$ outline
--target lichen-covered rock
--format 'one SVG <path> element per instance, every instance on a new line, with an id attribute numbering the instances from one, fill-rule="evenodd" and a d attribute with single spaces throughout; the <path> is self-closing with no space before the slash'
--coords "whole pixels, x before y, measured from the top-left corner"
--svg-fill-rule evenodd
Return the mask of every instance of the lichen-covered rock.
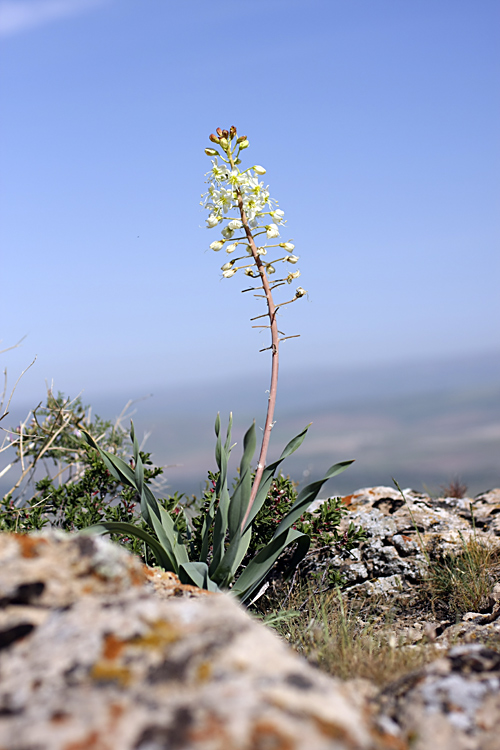
<path id="1" fill-rule="evenodd" d="M 383 691 L 378 700 L 381 711 L 378 724 L 396 736 L 409 741 L 413 750 L 498 750 L 500 734 L 500 653 L 479 644 L 454 646 L 446 655 L 423 668 L 403 677 Z"/>
<path id="2" fill-rule="evenodd" d="M 315 670 L 278 640 L 270 631 L 250 617 L 228 594 L 204 595 L 180 584 L 174 575 L 145 570 L 139 561 L 116 546 L 100 538 L 72 536 L 51 532 L 30 536 L 0 534 L 0 750 L 374 750 L 405 749 L 407 742 L 372 726 L 366 703 L 352 688 Z"/>
<path id="3" fill-rule="evenodd" d="M 351 521 L 365 530 L 368 538 L 349 557 L 323 552 L 321 559 L 310 559 L 308 564 L 320 569 L 331 563 L 340 570 L 348 585 L 355 588 L 359 593 L 378 594 L 396 594 L 406 586 L 422 579 L 428 568 L 428 556 L 435 558 L 446 552 L 459 552 L 464 540 L 468 540 L 473 534 L 480 543 L 500 545 L 500 490 L 493 490 L 473 498 L 432 498 L 428 495 L 410 490 L 403 490 L 404 497 L 395 489 L 388 487 L 375 487 L 360 490 L 342 499 L 350 511 L 340 526 L 344 530 Z M 317 500 L 310 509 L 318 507 L 325 500 Z"/>

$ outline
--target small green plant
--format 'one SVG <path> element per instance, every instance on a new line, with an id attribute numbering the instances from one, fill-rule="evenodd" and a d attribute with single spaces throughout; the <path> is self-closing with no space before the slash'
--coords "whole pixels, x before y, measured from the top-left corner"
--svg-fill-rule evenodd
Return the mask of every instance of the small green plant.
<path id="1" fill-rule="evenodd" d="M 268 465 L 263 473 L 258 493 L 250 513 L 244 523 L 252 485 L 251 461 L 256 447 L 255 426 L 251 426 L 244 437 L 244 450 L 240 466 L 240 477 L 231 496 L 228 489 L 228 462 L 231 451 L 231 418 L 227 430 L 225 442 L 221 440 L 220 419 L 218 415 L 215 425 L 216 439 L 216 457 L 219 473 L 209 506 L 202 515 L 201 532 L 196 536 L 194 527 L 183 507 L 167 508 L 157 500 L 144 479 L 144 468 L 133 426 L 131 432 L 134 454 L 132 466 L 121 458 L 101 448 L 89 433 L 84 433 L 90 447 L 96 449 L 111 475 L 123 485 L 133 488 L 139 496 L 142 517 L 149 528 L 149 532 L 126 522 L 103 522 L 87 529 L 87 533 L 122 533 L 129 537 L 137 537 L 151 548 L 159 565 L 179 575 L 181 581 L 214 591 L 227 587 L 243 601 L 247 601 L 262 583 L 279 557 L 288 546 L 294 545 L 295 549 L 289 564 L 292 570 L 309 550 L 310 537 L 294 527 L 317 496 L 324 483 L 345 470 L 351 461 L 341 462 L 332 466 L 323 478 L 303 488 L 290 509 L 277 525 L 271 539 L 236 576 L 251 544 L 253 521 L 266 500 L 275 473 L 283 461 L 297 449 L 305 438 L 307 428 L 288 444 L 278 460 Z"/>
<path id="2" fill-rule="evenodd" d="M 216 253 L 224 248 L 229 256 L 238 251 L 243 254 L 226 261 L 221 267 L 223 278 L 231 278 L 240 270 L 257 285 L 244 290 L 254 292 L 257 298 L 265 300 L 267 311 L 251 320 L 267 318 L 267 322 L 253 327 L 270 329 L 271 345 L 264 348 L 271 350 L 271 379 L 266 417 L 257 465 L 254 471 L 252 463 L 256 445 L 255 422 L 245 434 L 238 481 L 231 495 L 228 488 L 228 463 L 231 452 L 231 417 L 223 443 L 219 414 L 215 424 L 218 474 L 212 496 L 205 506 L 201 523 L 193 524 L 181 507 L 174 513 L 157 501 L 144 479 L 144 469 L 133 428 L 131 434 L 134 451 L 133 467 L 111 452 L 102 449 L 90 434 L 86 434 L 88 444 L 99 452 L 112 476 L 136 491 L 139 497 L 142 517 L 150 529 L 146 532 L 128 523 L 107 522 L 93 528 L 94 533 L 119 532 L 140 538 L 152 549 L 160 565 L 179 574 L 182 581 L 213 590 L 227 587 L 244 601 L 250 598 L 262 583 L 277 560 L 289 546 L 295 548 L 289 564 L 293 568 L 305 556 L 310 544 L 310 534 L 298 527 L 301 518 L 326 481 L 347 468 L 353 461 L 344 461 L 333 465 L 322 479 L 304 487 L 286 514 L 278 520 L 270 540 L 259 538 L 255 547 L 255 556 L 244 565 L 252 543 L 253 529 L 257 516 L 265 504 L 275 475 L 282 462 L 299 447 L 305 437 L 308 427 L 288 443 L 278 460 L 266 465 L 277 394 L 279 351 L 281 342 L 291 337 L 279 330 L 277 320 L 278 310 L 306 296 L 306 290 L 298 286 L 293 297 L 276 304 L 273 297 L 275 291 L 290 284 L 300 276 L 299 270 L 287 270 L 298 262 L 292 241 L 276 241 L 285 222 L 284 214 L 259 178 L 267 171 L 257 164 L 240 172 L 240 155 L 249 145 L 246 136 L 237 137 L 236 127 L 225 130 L 219 129 L 208 137 L 220 149 L 208 148 L 204 151 L 212 158 L 212 167 L 207 174 L 208 189 L 204 203 L 209 212 L 207 223 L 209 230 L 222 224 L 221 237 L 209 245 Z M 286 269 L 284 275 L 273 278 L 278 266 Z M 269 252 L 278 257 L 266 258 Z"/>

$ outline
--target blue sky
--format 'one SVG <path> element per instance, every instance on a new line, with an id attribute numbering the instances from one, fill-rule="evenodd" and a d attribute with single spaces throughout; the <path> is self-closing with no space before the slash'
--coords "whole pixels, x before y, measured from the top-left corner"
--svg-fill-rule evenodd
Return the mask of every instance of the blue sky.
<path id="1" fill-rule="evenodd" d="M 20 384 L 19 399 L 43 393 L 46 378 L 68 394 L 122 393 L 130 398 L 172 383 L 202 383 L 254 373 L 268 379 L 267 339 L 252 329 L 249 318 L 263 311 L 257 302 L 242 293 L 243 279 L 220 280 L 221 257 L 207 249 L 218 233 L 204 228 L 205 212 L 198 206 L 210 160 L 204 154 L 209 132 L 235 124 L 251 141 L 244 166 L 261 163 L 268 170 L 265 179 L 288 219 L 286 238 L 294 238 L 307 297 L 283 311 L 282 330 L 302 336 L 282 345 L 283 369 L 359 367 L 498 349 L 500 256 L 499 167 L 500 4 L 494 0 L 260 0 L 222 5 L 199 0 L 3 0 L 0 4 L 1 66 L 1 332 L 4 348 L 27 334 L 23 347 L 1 356 L 12 382 L 36 354 L 38 360 Z"/>

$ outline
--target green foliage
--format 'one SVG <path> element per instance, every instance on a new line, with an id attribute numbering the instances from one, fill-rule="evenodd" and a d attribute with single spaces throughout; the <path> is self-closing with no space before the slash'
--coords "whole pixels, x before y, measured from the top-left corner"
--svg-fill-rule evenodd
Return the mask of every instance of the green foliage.
<path id="1" fill-rule="evenodd" d="M 199 518 L 192 521 L 182 504 L 166 506 L 157 500 L 144 480 L 144 469 L 133 427 L 131 433 L 134 455 L 132 467 L 119 457 L 101 448 L 89 433 L 84 433 L 89 445 L 97 450 L 112 476 L 124 485 L 133 488 L 140 498 L 141 514 L 150 531 L 139 530 L 130 523 L 102 522 L 87 531 L 98 533 L 114 532 L 138 537 L 150 547 L 161 566 L 178 574 L 181 581 L 212 590 L 228 588 L 243 601 L 248 600 L 260 586 L 281 554 L 289 547 L 293 548 L 289 568 L 294 568 L 306 554 L 311 540 L 309 535 L 298 528 L 298 524 L 326 481 L 346 469 L 353 461 L 340 462 L 331 467 L 324 478 L 303 488 L 299 494 L 282 492 L 274 483 L 274 506 L 266 504 L 277 471 L 282 462 L 302 444 L 308 428 L 288 443 L 279 459 L 265 468 L 253 504 L 250 504 L 253 474 L 251 464 L 256 444 L 254 423 L 246 433 L 238 480 L 230 496 L 228 488 L 228 463 L 231 450 L 231 417 L 223 444 L 218 414 L 215 424 L 218 473 L 211 476 L 212 486 L 207 489 Z M 289 505 L 285 513 L 275 512 L 278 505 L 283 512 L 285 501 Z M 259 531 L 254 540 L 254 524 Z M 315 522 L 305 519 L 313 528 Z M 259 521 L 258 515 L 266 508 Z"/>
<path id="2" fill-rule="evenodd" d="M 15 462 L 24 466 L 23 474 L 27 482 L 26 487 L 20 489 L 21 481 L 0 502 L 0 530 L 23 533 L 39 530 L 48 526 L 71 532 L 82 530 L 91 524 L 103 522 L 118 522 L 141 523 L 137 508 L 137 494 L 131 487 L 124 487 L 109 472 L 99 455 L 82 447 L 82 426 L 110 451 L 116 454 L 125 453 L 130 445 L 128 435 L 117 426 L 96 416 L 90 419 L 90 409 L 82 404 L 80 399 L 71 400 L 60 393 L 55 397 L 49 389 L 45 405 L 34 410 L 30 424 L 17 427 L 12 447 L 16 454 Z M 162 474 L 162 469 L 153 467 L 148 453 L 141 453 L 145 482 L 149 482 Z M 137 554 L 144 552 L 141 543 L 131 537 L 120 539 L 130 551 Z M 46 475 L 36 481 L 34 472 L 39 468 L 45 468 Z M 23 498 L 34 484 L 34 488 L 27 500 Z"/>

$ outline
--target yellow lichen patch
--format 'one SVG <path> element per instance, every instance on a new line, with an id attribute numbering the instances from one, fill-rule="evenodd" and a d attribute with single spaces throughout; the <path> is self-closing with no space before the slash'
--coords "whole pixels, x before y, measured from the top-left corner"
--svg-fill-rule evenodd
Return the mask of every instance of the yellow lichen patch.
<path id="1" fill-rule="evenodd" d="M 148 633 L 133 639 L 129 642 L 131 645 L 153 649 L 158 649 L 175 642 L 182 636 L 182 633 L 170 623 L 160 620 L 153 624 Z"/>
<path id="2" fill-rule="evenodd" d="M 100 682 L 116 682 L 123 686 L 127 686 L 130 682 L 131 678 L 130 670 L 126 667 L 116 664 L 111 661 L 103 659 L 103 660 L 96 662 L 91 669 L 90 675 L 93 680 Z"/>
<path id="3" fill-rule="evenodd" d="M 197 671 L 197 676 L 199 681 L 204 682 L 208 680 L 211 676 L 212 670 L 211 664 L 205 660 L 198 666 Z"/>

